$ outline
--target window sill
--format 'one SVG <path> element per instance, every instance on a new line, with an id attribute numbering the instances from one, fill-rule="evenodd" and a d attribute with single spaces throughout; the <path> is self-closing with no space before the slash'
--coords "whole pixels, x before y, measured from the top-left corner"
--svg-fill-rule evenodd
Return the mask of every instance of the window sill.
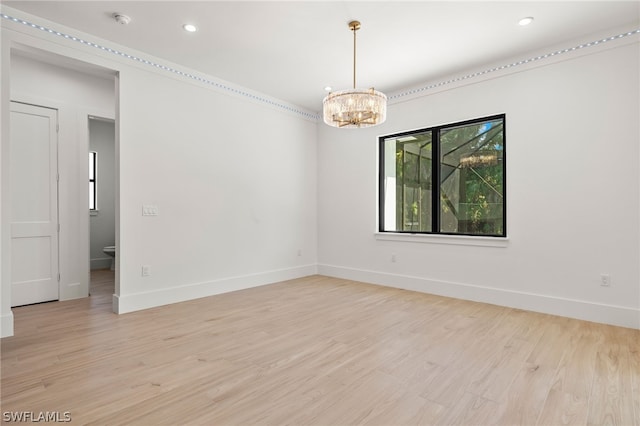
<path id="1" fill-rule="evenodd" d="M 376 240 L 387 241 L 396 241 L 416 243 L 439 244 L 461 245 L 470 246 L 493 247 L 507 247 L 509 243 L 508 237 L 494 237 L 468 236 L 448 235 L 399 233 L 385 232 L 376 232 L 374 235 Z"/>

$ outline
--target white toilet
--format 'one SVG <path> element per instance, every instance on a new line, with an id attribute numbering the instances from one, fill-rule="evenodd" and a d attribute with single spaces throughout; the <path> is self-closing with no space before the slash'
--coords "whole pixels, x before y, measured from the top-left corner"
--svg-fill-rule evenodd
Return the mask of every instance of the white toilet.
<path id="1" fill-rule="evenodd" d="M 110 270 L 115 270 L 115 262 L 116 250 L 115 246 L 107 246 L 103 248 L 103 252 L 108 255 L 112 257 L 112 260 Z"/>

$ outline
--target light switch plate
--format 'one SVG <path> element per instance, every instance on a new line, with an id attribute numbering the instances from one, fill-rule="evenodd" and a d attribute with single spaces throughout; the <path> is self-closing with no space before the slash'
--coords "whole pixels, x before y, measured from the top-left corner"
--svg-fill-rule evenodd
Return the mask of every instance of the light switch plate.
<path id="1" fill-rule="evenodd" d="M 145 216 L 157 216 L 158 214 L 158 207 L 155 205 L 143 205 L 142 210 L 142 215 Z"/>

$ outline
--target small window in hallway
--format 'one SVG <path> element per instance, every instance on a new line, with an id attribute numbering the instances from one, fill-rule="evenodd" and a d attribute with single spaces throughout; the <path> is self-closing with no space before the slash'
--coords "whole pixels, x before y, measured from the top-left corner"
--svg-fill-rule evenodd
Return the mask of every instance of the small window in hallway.
<path id="1" fill-rule="evenodd" d="M 96 188 L 97 180 L 97 152 L 91 151 L 89 154 L 89 206 L 90 210 L 97 210 L 97 192 Z"/>

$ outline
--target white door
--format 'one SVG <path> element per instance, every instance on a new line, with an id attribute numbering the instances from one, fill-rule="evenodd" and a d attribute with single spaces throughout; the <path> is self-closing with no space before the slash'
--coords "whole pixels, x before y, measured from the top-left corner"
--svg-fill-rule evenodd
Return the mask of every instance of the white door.
<path id="1" fill-rule="evenodd" d="M 10 121 L 10 170 L 11 202 L 11 276 L 12 306 L 17 306 L 59 299 L 58 268 L 58 250 L 57 117 L 57 110 L 14 102 L 11 102 Z"/>

